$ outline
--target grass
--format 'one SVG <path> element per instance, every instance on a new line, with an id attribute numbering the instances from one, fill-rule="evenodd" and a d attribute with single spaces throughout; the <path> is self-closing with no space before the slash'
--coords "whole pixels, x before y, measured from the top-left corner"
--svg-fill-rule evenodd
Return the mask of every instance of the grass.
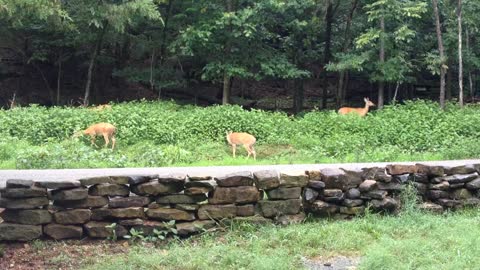
<path id="1" fill-rule="evenodd" d="M 339 221 L 311 219 L 305 223 L 283 227 L 269 225 L 258 226 L 247 224 L 237 224 L 224 233 L 211 233 L 198 236 L 185 240 L 174 241 L 166 246 L 159 248 L 136 246 L 125 255 L 104 257 L 101 262 L 86 266 L 84 269 L 217 269 L 302 269 L 301 258 L 325 258 L 338 255 L 361 256 L 360 269 L 479 269 L 475 259 L 480 251 L 480 245 L 476 244 L 480 231 L 480 210 L 465 210 L 460 212 L 438 215 L 413 211 L 395 216 L 383 216 L 370 214 L 347 221 Z"/>

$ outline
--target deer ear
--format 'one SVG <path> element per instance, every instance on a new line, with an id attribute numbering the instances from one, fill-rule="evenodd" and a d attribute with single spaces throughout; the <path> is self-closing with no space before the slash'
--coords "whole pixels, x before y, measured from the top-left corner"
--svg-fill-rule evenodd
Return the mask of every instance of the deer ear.
<path id="1" fill-rule="evenodd" d="M 368 100 L 368 98 L 364 97 L 364 101 L 367 102 Z"/>

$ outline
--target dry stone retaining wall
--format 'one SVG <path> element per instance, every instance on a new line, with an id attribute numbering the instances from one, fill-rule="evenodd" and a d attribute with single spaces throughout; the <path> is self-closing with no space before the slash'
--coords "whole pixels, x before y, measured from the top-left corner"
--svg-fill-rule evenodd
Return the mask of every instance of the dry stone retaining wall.
<path id="1" fill-rule="evenodd" d="M 165 230 L 168 222 L 174 221 L 178 235 L 185 236 L 216 226 L 218 221 L 229 220 L 244 220 L 263 223 L 268 222 L 286 224 L 303 220 L 308 213 L 322 217 L 348 218 L 363 213 L 367 207 L 375 211 L 394 212 L 400 208 L 399 195 L 408 183 L 416 189 L 423 209 L 439 212 L 448 209 L 456 209 L 466 206 L 476 206 L 480 204 L 480 163 L 455 167 L 417 165 L 389 165 L 385 167 L 364 168 L 355 170 L 337 169 L 328 169 L 294 172 L 280 172 L 271 170 L 238 172 L 220 177 L 193 175 L 143 175 L 98 177 L 69 181 L 38 181 L 15 179 L 8 180 L 6 187 L 0 191 L 0 208 L 5 208 L 0 214 L 0 241 L 28 241 L 39 238 L 63 239 L 88 237 L 93 238 L 111 238 L 114 229 L 116 237 L 122 237 L 128 234 L 132 228 L 147 235 L 156 230 Z M 111 227 L 112 222 L 117 226 Z"/>

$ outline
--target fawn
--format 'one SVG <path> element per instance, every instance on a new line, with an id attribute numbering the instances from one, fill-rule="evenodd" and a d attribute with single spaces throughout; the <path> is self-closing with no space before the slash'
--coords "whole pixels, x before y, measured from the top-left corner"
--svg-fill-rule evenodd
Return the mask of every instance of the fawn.
<path id="1" fill-rule="evenodd" d="M 238 145 L 243 145 L 246 150 L 248 154 L 247 158 L 249 158 L 252 154 L 255 161 L 256 159 L 256 153 L 253 146 L 256 142 L 256 138 L 253 136 L 247 133 L 238 133 L 230 131 L 226 133 L 226 138 L 228 142 L 232 147 L 233 156 L 235 159 L 235 153 L 237 144 Z"/>
<path id="2" fill-rule="evenodd" d="M 75 138 L 81 135 L 89 135 L 91 138 L 91 145 L 96 145 L 94 146 L 98 147 L 95 143 L 96 136 L 99 135 L 103 135 L 105 142 L 105 147 L 107 147 L 111 139 L 112 145 L 112 150 L 114 149 L 116 140 L 115 139 L 116 127 L 111 124 L 107 123 L 98 123 L 93 125 L 92 125 L 86 129 L 81 131 L 76 132 L 73 136 Z"/>
<path id="3" fill-rule="evenodd" d="M 338 110 L 338 112 L 339 114 L 344 115 L 352 112 L 357 114 L 363 117 L 368 113 L 369 109 L 369 107 L 374 106 L 376 105 L 367 98 L 366 97 L 364 98 L 365 106 L 364 108 L 343 107 Z"/>

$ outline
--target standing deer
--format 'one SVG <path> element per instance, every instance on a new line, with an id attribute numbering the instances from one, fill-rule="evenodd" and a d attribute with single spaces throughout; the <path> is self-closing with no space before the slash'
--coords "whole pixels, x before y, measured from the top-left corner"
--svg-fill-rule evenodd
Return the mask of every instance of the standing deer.
<path id="1" fill-rule="evenodd" d="M 256 153 L 253 146 L 256 142 L 256 138 L 253 136 L 247 133 L 234 133 L 231 131 L 227 132 L 226 133 L 226 138 L 228 142 L 232 147 L 233 156 L 235 159 L 236 146 L 239 145 L 243 145 L 246 150 L 248 154 L 247 158 L 249 158 L 252 154 L 255 161 L 256 159 Z"/>
<path id="2" fill-rule="evenodd" d="M 91 145 L 98 147 L 95 143 L 96 136 L 101 135 L 103 135 L 104 141 L 105 139 L 105 147 L 107 147 L 111 139 L 112 145 L 112 150 L 114 149 L 116 140 L 115 139 L 116 127 L 111 124 L 107 123 L 98 123 L 93 125 L 92 125 L 86 129 L 81 131 L 76 132 L 73 136 L 75 138 L 80 136 L 81 135 L 89 135 L 91 138 Z"/>
<path id="3" fill-rule="evenodd" d="M 368 113 L 369 109 L 369 107 L 374 106 L 376 105 L 367 98 L 366 97 L 364 98 L 365 106 L 364 108 L 357 108 L 347 107 L 343 107 L 338 110 L 338 112 L 340 115 L 344 115 L 350 113 L 355 113 L 363 117 Z"/>

